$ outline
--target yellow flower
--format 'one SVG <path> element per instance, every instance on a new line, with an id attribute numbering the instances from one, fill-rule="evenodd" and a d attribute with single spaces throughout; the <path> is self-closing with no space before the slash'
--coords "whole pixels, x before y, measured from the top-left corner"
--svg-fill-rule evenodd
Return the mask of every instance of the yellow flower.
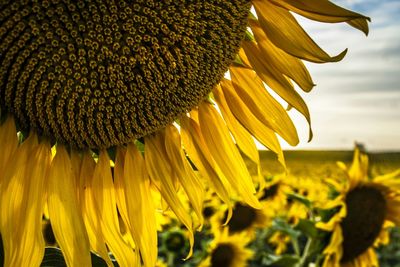
<path id="1" fill-rule="evenodd" d="M 299 177 L 289 174 L 285 181 L 291 188 L 290 193 L 296 195 L 301 198 L 304 198 L 304 200 L 308 201 L 314 206 L 319 206 L 327 201 L 328 195 L 329 190 L 325 183 L 318 179 L 310 177 Z M 287 219 L 290 224 L 295 225 L 302 219 L 309 219 L 312 212 L 309 207 L 299 201 L 291 198 L 286 207 L 285 214 Z"/>
<path id="2" fill-rule="evenodd" d="M 207 258 L 202 261 L 199 265 L 199 267 L 243 267 L 248 266 L 247 261 L 253 256 L 253 252 L 248 248 L 246 247 L 250 240 L 245 233 L 242 233 L 231 235 L 228 234 L 228 230 L 226 227 L 222 232 L 218 233 L 210 244 L 207 250 L 208 254 Z"/>
<path id="3" fill-rule="evenodd" d="M 247 234 L 249 238 L 255 238 L 255 230 L 267 227 L 271 224 L 274 214 L 274 210 L 264 207 L 257 209 L 242 203 L 236 202 L 233 208 L 232 216 L 230 217 L 228 208 L 222 206 L 219 210 L 215 212 L 211 219 L 211 229 L 213 233 L 222 231 L 222 229 L 227 228 L 229 234 L 239 233 L 243 232 Z"/>
<path id="4" fill-rule="evenodd" d="M 274 210 L 273 211 L 275 215 L 281 215 L 284 210 L 287 203 L 287 195 L 290 191 L 290 187 L 286 181 L 287 177 L 286 175 L 277 175 L 270 181 L 266 181 L 266 186 L 261 190 L 257 192 L 258 198 L 264 209 Z"/>
<path id="5" fill-rule="evenodd" d="M 271 235 L 272 236 L 268 238 L 268 243 L 274 247 L 274 251 L 276 255 L 280 255 L 285 252 L 286 252 L 288 243 L 290 242 L 290 237 L 286 234 L 282 232 L 277 231 Z"/>
<path id="6" fill-rule="evenodd" d="M 250 175 L 238 149 L 258 165 L 259 157 L 253 137 L 277 154 L 280 161 L 284 161 L 277 134 L 293 146 L 299 142 L 296 130 L 286 111 L 263 86 L 267 85 L 310 122 L 308 107 L 294 88 L 294 82 L 304 91 L 310 91 L 314 84 L 301 59 L 321 63 L 341 60 L 346 51 L 332 57 L 317 46 L 297 22 L 291 12 L 319 21 L 332 23 L 344 22 L 367 33 L 368 29 L 366 17 L 339 7 L 326 0 L 299 1 L 295 0 L 147 1 L 88 1 L 44 0 L 31 3 L 24 1 L 1 2 L 0 7 L 0 169 L 0 228 L 5 250 L 5 266 L 39 266 L 44 254 L 45 243 L 42 233 L 42 216 L 46 205 L 54 235 L 68 266 L 91 266 L 90 250 L 99 255 L 111 266 L 109 251 L 121 266 L 137 266 L 142 259 L 145 266 L 154 266 L 157 258 L 157 204 L 154 200 L 154 189 L 162 198 L 162 210 L 171 210 L 188 229 L 192 248 L 194 226 L 202 224 L 203 180 L 207 181 L 225 203 L 229 203 L 231 194 L 235 193 L 248 205 L 254 208 L 260 207 Z M 193 219 L 176 192 L 182 189 L 197 218 Z M 120 219 L 127 230 L 123 237 L 120 227 Z M 256 17 L 249 13 L 253 5 Z M 223 78 L 228 70 L 231 78 Z"/>
<path id="7" fill-rule="evenodd" d="M 348 267 L 363 266 L 370 267 L 379 266 L 377 257 L 374 248 L 379 245 L 386 245 L 389 241 L 388 228 L 400 224 L 400 169 L 392 173 L 385 175 L 372 178 L 368 177 L 368 159 L 367 155 L 362 153 L 356 148 L 354 154 L 353 162 L 349 170 L 343 163 L 339 163 L 340 167 L 345 170 L 346 178 L 341 181 L 330 180 L 330 184 L 334 186 L 338 192 L 338 196 L 334 199 L 326 203 L 322 208 L 329 209 L 337 209 L 337 211 L 329 221 L 325 222 L 318 222 L 316 227 L 332 232 L 330 242 L 324 251 L 325 256 L 324 267 L 335 266 L 344 266 Z"/>

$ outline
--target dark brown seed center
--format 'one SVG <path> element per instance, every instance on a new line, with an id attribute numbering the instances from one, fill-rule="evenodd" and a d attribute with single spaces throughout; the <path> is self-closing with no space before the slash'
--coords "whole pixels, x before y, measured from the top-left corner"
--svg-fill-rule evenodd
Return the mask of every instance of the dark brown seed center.
<path id="1" fill-rule="evenodd" d="M 360 187 L 357 187 L 348 193 L 346 198 L 347 214 L 341 224 L 343 232 L 343 251 L 342 262 L 347 262 L 356 258 L 372 246 L 375 240 L 378 236 L 381 230 L 386 214 L 386 201 L 384 196 L 378 188 L 367 186 Z"/>
<path id="2" fill-rule="evenodd" d="M 213 251 L 211 255 L 211 267 L 230 267 L 234 260 L 235 252 L 234 248 L 229 244 L 224 244 L 222 243 L 217 246 Z"/>
<path id="3" fill-rule="evenodd" d="M 271 199 L 277 195 L 279 187 L 279 183 L 276 183 L 271 186 L 266 188 L 263 190 L 263 194 L 259 200 L 264 200 Z"/>
<path id="4" fill-rule="evenodd" d="M 234 208 L 232 216 L 228 224 L 230 233 L 233 233 L 242 231 L 252 226 L 256 219 L 257 214 L 255 209 L 246 205 L 243 205 L 239 203 L 237 203 Z M 225 222 L 226 218 L 227 214 L 226 213 L 224 220 Z"/>
<path id="5" fill-rule="evenodd" d="M 58 141 L 80 148 L 105 148 L 126 143 L 160 129 L 197 105 L 221 79 L 235 56 L 245 33 L 250 5 L 250 0 L 187 0 L 81 1 L 63 0 L 19 1 L 0 1 L 0 111 L 12 113 L 21 129 L 35 131 Z"/>

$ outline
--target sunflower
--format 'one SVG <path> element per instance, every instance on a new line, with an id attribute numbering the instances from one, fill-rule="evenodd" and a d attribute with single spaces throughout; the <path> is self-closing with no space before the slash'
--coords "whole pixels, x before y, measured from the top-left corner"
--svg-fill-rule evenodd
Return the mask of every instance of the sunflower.
<path id="1" fill-rule="evenodd" d="M 285 212 L 284 216 L 291 225 L 297 225 L 298 222 L 303 219 L 310 219 L 310 215 L 312 215 L 312 208 L 309 206 L 319 206 L 326 203 L 328 197 L 329 189 L 324 181 L 320 179 L 316 179 L 315 177 L 298 177 L 293 175 L 289 173 L 286 179 L 286 182 L 290 187 L 289 195 Z"/>
<path id="2" fill-rule="evenodd" d="M 290 241 L 290 236 L 282 232 L 278 231 L 276 231 L 268 238 L 267 242 L 274 247 L 274 251 L 276 255 L 280 255 L 286 252 L 288 245 L 291 240 Z"/>
<path id="3" fill-rule="evenodd" d="M 290 186 L 284 181 L 288 177 L 285 175 L 275 175 L 272 179 L 265 182 L 265 187 L 258 191 L 257 194 L 258 198 L 264 209 L 272 209 L 276 215 L 280 215 L 285 208 L 287 204 L 288 198 L 287 200 L 287 195 L 290 191 Z"/>
<path id="4" fill-rule="evenodd" d="M 222 206 L 211 218 L 211 230 L 213 233 L 220 232 L 222 229 L 227 228 L 229 234 L 241 233 L 242 232 L 246 233 L 250 238 L 254 238 L 256 233 L 255 230 L 264 228 L 270 225 L 275 214 L 274 210 L 263 207 L 259 209 L 254 208 L 250 206 L 240 202 L 236 202 L 233 207 L 232 215 L 227 207 Z"/>
<path id="5" fill-rule="evenodd" d="M 250 241 L 248 237 L 245 233 L 239 233 L 232 235 L 229 234 L 227 228 L 224 228 L 224 230 L 217 233 L 214 239 L 210 243 L 207 251 L 208 255 L 199 265 L 199 267 L 243 267 L 247 266 L 247 262 L 253 255 L 253 251 L 246 247 Z"/>
<path id="6" fill-rule="evenodd" d="M 362 153 L 356 147 L 353 160 L 351 167 L 347 169 L 344 163 L 338 163 L 340 167 L 345 170 L 346 177 L 343 181 L 339 181 L 332 180 L 328 182 L 334 187 L 337 195 L 334 199 L 325 203 L 323 208 L 336 210 L 336 213 L 327 222 L 318 222 L 317 225 L 320 229 L 331 232 L 330 242 L 324 251 L 325 256 L 324 267 L 335 266 L 366 266 L 368 267 L 379 266 L 377 257 L 374 248 L 380 245 L 386 245 L 389 241 L 388 228 L 400 224 L 400 169 L 392 173 L 372 178 L 368 177 L 368 158 L 366 154 Z"/>
<path id="7" fill-rule="evenodd" d="M 294 82 L 304 91 L 309 92 L 314 84 L 301 59 L 318 63 L 339 61 L 347 51 L 332 57 L 319 48 L 297 22 L 292 12 L 314 20 L 331 23 L 343 22 L 368 33 L 367 17 L 341 8 L 326 0 L 299 1 L 295 0 L 195 0 L 77 1 L 63 0 L 23 1 L 0 1 L 0 164 L 0 228 L 5 250 L 5 266 L 39 266 L 44 254 L 45 243 L 42 232 L 42 214 L 46 205 L 55 238 L 69 266 L 91 266 L 90 250 L 99 255 L 110 265 L 109 251 L 121 266 L 137 266 L 141 260 L 147 266 L 154 266 L 157 258 L 157 222 L 155 214 L 157 207 L 153 200 L 154 190 L 161 195 L 165 209 L 170 209 L 187 228 L 193 245 L 193 220 L 175 192 L 181 188 L 198 218 L 198 225 L 202 224 L 203 179 L 209 183 L 224 202 L 229 203 L 231 193 L 235 191 L 248 206 L 259 208 L 252 180 L 238 149 L 259 165 L 259 158 L 253 136 L 277 154 L 280 161 L 284 161 L 277 134 L 293 146 L 299 142 L 296 130 L 286 111 L 266 89 L 266 85 L 311 122 L 307 106 L 294 88 Z M 134 243 L 126 242 L 119 227 L 119 215 Z M 231 78 L 223 78 L 228 70 Z"/>

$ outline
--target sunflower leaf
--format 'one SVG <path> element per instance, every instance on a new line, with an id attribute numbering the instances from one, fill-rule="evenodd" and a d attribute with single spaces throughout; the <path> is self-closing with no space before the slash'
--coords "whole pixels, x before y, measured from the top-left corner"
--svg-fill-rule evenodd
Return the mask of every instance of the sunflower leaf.
<path id="1" fill-rule="evenodd" d="M 310 209 L 312 208 L 312 204 L 310 200 L 298 194 L 294 194 L 292 193 L 287 195 L 289 199 L 297 201 L 303 204 L 308 208 Z"/>
<path id="2" fill-rule="evenodd" d="M 295 225 L 295 229 L 312 238 L 313 238 L 317 237 L 318 233 L 318 231 L 316 227 L 315 226 L 314 222 L 304 219 L 300 219 L 300 220 L 296 226 Z"/>
<path id="3" fill-rule="evenodd" d="M 272 229 L 272 230 L 277 231 L 279 231 L 289 235 L 292 240 L 296 240 L 301 234 L 301 232 L 295 229 L 289 224 L 281 218 L 275 218 L 273 222 Z"/>
<path id="4" fill-rule="evenodd" d="M 292 267 L 297 266 L 298 263 L 300 259 L 298 256 L 293 255 L 289 255 L 285 254 L 287 255 L 276 256 L 274 255 L 269 255 L 263 259 L 263 266 L 267 266 L 286 267 Z"/>

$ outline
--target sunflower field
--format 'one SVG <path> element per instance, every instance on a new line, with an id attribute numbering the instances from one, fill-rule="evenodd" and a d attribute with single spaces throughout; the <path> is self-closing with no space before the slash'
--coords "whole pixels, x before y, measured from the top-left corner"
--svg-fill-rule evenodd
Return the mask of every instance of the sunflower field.
<path id="1" fill-rule="evenodd" d="M 262 205 L 262 209 L 255 209 L 239 201 L 235 202 L 229 215 L 229 207 L 217 198 L 213 192 L 207 192 L 202 213 L 204 217 L 204 226 L 195 233 L 195 240 L 192 257 L 185 259 L 190 249 L 187 229 L 170 210 L 158 212 L 159 223 L 157 267 L 170 266 L 192 267 L 199 266 L 221 267 L 258 266 L 294 267 L 299 266 L 379 266 L 387 267 L 400 266 L 400 229 L 398 225 L 400 206 L 399 198 L 400 180 L 400 159 L 400 153 L 365 153 L 356 148 L 354 152 L 348 151 L 286 151 L 287 159 L 287 166 L 285 170 L 269 151 L 260 151 L 261 165 L 270 167 L 262 172 L 265 181 L 260 186 L 257 196 Z M 66 266 L 64 258 L 57 245 L 49 220 L 43 219 L 43 232 L 47 246 L 45 255 L 41 266 Z M 91 254 L 93 266 L 107 266 L 106 262 L 95 254 Z M 257 170 L 251 161 L 247 161 L 249 169 L 257 176 Z M 128 238 L 123 221 L 119 216 L 121 231 Z M 116 261 L 112 259 L 112 266 L 119 266 Z M 0 257 L 2 262 L 3 253 Z"/>
<path id="2" fill-rule="evenodd" d="M 343 152 L 295 153 L 282 151 L 281 140 L 294 147 L 301 139 L 289 111 L 295 111 L 307 121 L 308 141 L 313 137 L 310 111 L 302 95 L 310 92 L 316 85 L 305 63 L 333 63 L 344 59 L 347 49 L 332 55 L 324 51 L 303 28 L 297 19 L 301 16 L 314 22 L 341 23 L 368 36 L 371 18 L 324 0 L 0 0 L 0 265 L 7 267 L 65 266 L 72 267 L 108 266 L 139 267 L 181 266 L 218 267 L 261 266 L 378 266 L 379 262 L 393 267 L 397 264 L 400 211 L 400 173 L 397 154 L 386 164 L 379 155 L 369 154 L 359 144 L 351 155 Z M 268 152 L 260 151 L 258 144 L 262 145 Z"/>
<path id="3" fill-rule="evenodd" d="M 168 230 L 160 234 L 160 261 L 167 266 L 343 266 L 400 266 L 400 229 L 398 225 L 400 206 L 399 198 L 400 160 L 400 153 L 375 153 L 367 154 L 356 148 L 354 152 L 348 151 L 287 151 L 287 173 L 282 173 L 283 167 L 273 159 L 272 153 L 261 151 L 261 162 L 271 170 L 263 172 L 265 183 L 257 196 L 264 207 L 258 210 L 239 202 L 234 203 L 232 216 L 226 224 L 228 207 L 211 196 L 205 202 L 204 212 L 205 224 L 202 230 L 195 235 L 196 241 L 192 258 L 183 261 L 189 248 L 184 228 L 173 219 L 163 226 Z"/>

